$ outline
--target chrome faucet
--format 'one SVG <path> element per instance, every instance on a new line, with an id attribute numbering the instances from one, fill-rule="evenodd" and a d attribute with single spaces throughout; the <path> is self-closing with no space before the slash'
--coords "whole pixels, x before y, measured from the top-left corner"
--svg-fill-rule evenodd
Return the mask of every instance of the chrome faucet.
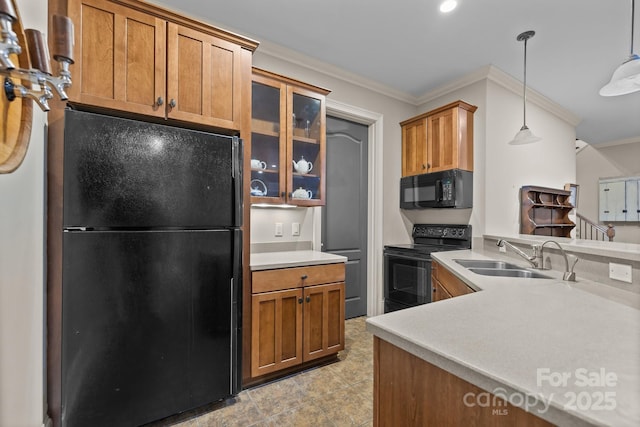
<path id="1" fill-rule="evenodd" d="M 534 245 L 534 251 L 539 257 L 537 261 L 540 269 L 544 269 L 544 263 L 543 250 L 545 245 L 552 243 L 556 245 L 560 250 L 564 258 L 565 262 L 565 271 L 563 275 L 563 280 L 568 281 L 576 281 L 576 276 L 574 270 L 573 272 L 575 266 L 579 259 L 579 258 L 574 255 L 568 255 L 558 242 L 552 240 L 548 240 L 539 245 Z M 569 263 L 569 256 L 572 256 L 573 261 L 570 267 Z M 536 246 L 539 248 L 536 250 Z"/>
<path id="2" fill-rule="evenodd" d="M 526 260 L 531 264 L 533 268 L 539 268 L 539 247 L 536 245 L 533 246 L 533 255 L 529 256 L 521 250 L 513 245 L 504 239 L 500 239 L 496 242 L 498 247 L 503 247 L 508 246 L 513 249 L 516 253 Z"/>

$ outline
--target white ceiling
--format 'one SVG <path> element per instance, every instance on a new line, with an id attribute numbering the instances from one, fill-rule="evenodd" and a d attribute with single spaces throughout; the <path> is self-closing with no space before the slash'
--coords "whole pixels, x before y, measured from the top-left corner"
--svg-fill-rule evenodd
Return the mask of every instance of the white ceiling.
<path id="1" fill-rule="evenodd" d="M 598 96 L 598 89 L 608 82 L 614 69 L 628 57 L 630 49 L 631 19 L 631 0 L 458 0 L 458 8 L 446 16 L 438 11 L 439 0 L 198 0 L 163 0 L 157 3 L 250 37 L 286 47 L 417 98 L 431 90 L 489 64 L 493 65 L 522 81 L 523 71 L 523 43 L 516 41 L 516 35 L 526 30 L 535 30 L 536 34 L 527 44 L 527 82 L 529 86 L 582 118 L 577 128 L 577 137 L 594 144 L 640 137 L 640 92 L 609 98 Z M 640 50 L 640 4 L 636 7 L 635 52 Z"/>

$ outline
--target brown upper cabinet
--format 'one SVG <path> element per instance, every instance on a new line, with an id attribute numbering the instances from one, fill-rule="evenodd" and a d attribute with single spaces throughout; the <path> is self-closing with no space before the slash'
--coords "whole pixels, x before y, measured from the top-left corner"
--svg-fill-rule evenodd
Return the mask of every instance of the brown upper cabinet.
<path id="1" fill-rule="evenodd" d="M 290 204 L 302 206 L 316 206 L 325 204 L 326 112 L 326 97 L 328 90 L 314 86 L 260 69 L 254 68 L 252 87 L 251 182 L 251 203 Z"/>
<path id="2" fill-rule="evenodd" d="M 477 107 L 461 101 L 457 101 L 404 121 L 400 123 L 402 130 L 402 177 L 451 169 L 473 170 L 473 115 Z"/>
<path id="3" fill-rule="evenodd" d="M 75 25 L 75 63 L 72 69 L 74 83 L 69 91 L 70 100 L 79 104 L 189 122 L 225 129 L 239 130 L 241 126 L 242 102 L 242 80 L 249 73 L 251 52 L 257 47 L 257 43 L 206 25 L 192 21 L 151 5 L 131 0 L 112 2 L 104 0 L 68 0 L 68 13 Z M 246 50 L 249 60 L 242 60 Z"/>

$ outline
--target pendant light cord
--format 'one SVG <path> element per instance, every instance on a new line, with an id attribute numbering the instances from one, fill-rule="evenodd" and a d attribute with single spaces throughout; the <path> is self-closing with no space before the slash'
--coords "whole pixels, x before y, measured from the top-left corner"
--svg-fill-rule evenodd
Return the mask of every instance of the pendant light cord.
<path id="1" fill-rule="evenodd" d="M 523 126 L 522 130 L 527 128 L 526 123 L 526 101 L 527 77 L 526 79 L 527 71 L 527 42 L 528 38 L 524 38 L 524 75 L 523 98 Z"/>
<path id="2" fill-rule="evenodd" d="M 635 0 L 632 0 L 631 15 L 631 33 L 630 54 L 630 58 L 632 58 L 634 54 L 634 27 L 635 7 Z"/>

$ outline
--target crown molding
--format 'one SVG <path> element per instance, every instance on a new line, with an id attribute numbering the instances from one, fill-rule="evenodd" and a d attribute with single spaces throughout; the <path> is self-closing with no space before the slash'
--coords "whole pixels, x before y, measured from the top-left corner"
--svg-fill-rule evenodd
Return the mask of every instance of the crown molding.
<path id="1" fill-rule="evenodd" d="M 306 68 L 346 82 L 378 93 L 403 102 L 413 105 L 419 105 L 416 97 L 404 92 L 396 90 L 378 82 L 347 71 L 341 68 L 313 58 L 296 51 L 268 41 L 261 41 L 260 46 L 255 54 L 262 54 Z"/>
<path id="2" fill-rule="evenodd" d="M 420 105 L 429 102 L 447 94 L 483 80 L 488 80 L 518 95 L 522 94 L 523 86 L 522 82 L 496 67 L 492 65 L 486 65 L 456 80 L 450 82 L 426 93 L 419 98 Z M 575 127 L 581 122 L 581 118 L 565 108 L 538 92 L 528 87 L 527 90 L 527 102 L 534 104 L 567 122 Z"/>
<path id="3" fill-rule="evenodd" d="M 454 91 L 484 80 L 489 80 L 517 95 L 521 95 L 523 87 L 522 82 L 492 65 L 486 65 L 460 78 L 447 83 L 427 92 L 420 97 L 416 97 L 405 92 L 396 90 L 378 82 L 347 71 L 338 67 L 268 41 L 262 41 L 256 54 L 262 54 L 303 67 L 364 88 L 415 106 L 419 106 Z M 552 100 L 529 87 L 527 87 L 527 101 L 551 113 L 575 127 L 581 122 L 581 118 Z"/>
<path id="4" fill-rule="evenodd" d="M 636 143 L 640 143 L 640 136 L 637 136 L 633 137 L 617 140 L 610 141 L 602 143 L 594 144 L 592 145 L 597 149 L 609 147 L 616 146 L 631 144 Z"/>

